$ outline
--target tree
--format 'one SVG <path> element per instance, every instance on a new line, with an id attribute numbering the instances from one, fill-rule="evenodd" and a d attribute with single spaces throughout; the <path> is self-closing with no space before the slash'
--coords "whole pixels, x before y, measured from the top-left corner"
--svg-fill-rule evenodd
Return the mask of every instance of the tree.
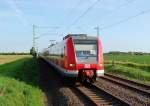
<path id="1" fill-rule="evenodd" d="M 30 50 L 30 54 L 34 56 L 35 58 L 37 54 L 35 48 L 33 46 Z"/>

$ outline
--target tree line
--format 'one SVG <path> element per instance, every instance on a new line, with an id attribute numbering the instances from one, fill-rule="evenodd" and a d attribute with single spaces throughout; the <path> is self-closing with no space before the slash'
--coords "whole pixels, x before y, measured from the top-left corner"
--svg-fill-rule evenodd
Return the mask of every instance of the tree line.
<path id="1" fill-rule="evenodd" d="M 132 55 L 150 55 L 150 53 L 142 52 L 127 52 L 115 51 L 111 51 L 107 53 L 103 53 L 106 54 L 112 54 L 117 55 L 122 54 L 126 54 L 129 55 L 127 54 Z"/>
<path id="2" fill-rule="evenodd" d="M 5 53 L 7 52 L 1 52 L 0 55 L 30 55 L 30 53 L 20 52 L 21 53 L 15 52 L 11 52 Z"/>

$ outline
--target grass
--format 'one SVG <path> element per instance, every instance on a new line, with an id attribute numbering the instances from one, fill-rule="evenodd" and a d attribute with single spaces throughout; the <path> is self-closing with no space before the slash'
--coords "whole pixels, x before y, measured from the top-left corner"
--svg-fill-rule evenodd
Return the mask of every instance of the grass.
<path id="1" fill-rule="evenodd" d="M 31 56 L 24 57 L 24 55 L 21 59 L 8 63 L 4 64 L 0 66 L 0 106 L 43 106 L 45 105 L 44 100 L 44 93 L 40 90 L 39 85 L 39 72 L 37 60 L 33 58 L 31 58 Z"/>
<path id="2" fill-rule="evenodd" d="M 120 75 L 127 78 L 139 81 L 145 83 L 150 84 L 150 72 L 144 71 L 143 70 L 130 67 L 128 67 L 120 65 L 105 65 L 106 72 L 108 72 L 112 74 L 115 74 Z"/>
<path id="3" fill-rule="evenodd" d="M 43 96 L 42 91 L 37 88 L 26 84 L 26 83 L 18 81 L 14 79 L 6 77 L 0 77 L 0 106 L 44 106 L 43 98 L 42 98 Z"/>
<path id="4" fill-rule="evenodd" d="M 114 74 L 120 75 L 129 79 L 137 80 L 144 83 L 150 84 L 150 56 L 148 55 L 137 55 L 121 54 L 117 55 L 107 54 L 108 55 L 104 55 L 105 64 L 105 68 L 106 72 L 108 72 Z"/>
<path id="5" fill-rule="evenodd" d="M 150 64 L 150 55 L 135 55 L 123 54 L 115 55 L 109 54 L 108 54 L 104 55 L 105 62 L 106 61 L 112 61 L 114 58 L 114 61 L 118 61 L 121 62 L 119 61 L 124 62 L 130 62 L 142 64 Z"/>
<path id="6" fill-rule="evenodd" d="M 141 64 L 132 62 L 128 62 L 114 61 L 115 62 L 109 61 L 105 61 L 105 64 L 114 64 L 123 65 L 129 67 L 135 68 L 142 69 L 146 71 L 149 71 L 150 69 L 150 64 Z"/>

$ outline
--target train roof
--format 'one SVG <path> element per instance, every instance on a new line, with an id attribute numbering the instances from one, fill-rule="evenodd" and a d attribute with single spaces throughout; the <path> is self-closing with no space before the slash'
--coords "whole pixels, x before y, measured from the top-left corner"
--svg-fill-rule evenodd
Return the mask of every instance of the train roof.
<path id="1" fill-rule="evenodd" d="M 69 34 L 62 39 L 64 40 L 68 38 L 71 37 L 74 39 L 80 40 L 84 39 L 89 40 L 96 40 L 97 38 L 98 37 L 91 36 L 87 36 L 87 34 Z"/>

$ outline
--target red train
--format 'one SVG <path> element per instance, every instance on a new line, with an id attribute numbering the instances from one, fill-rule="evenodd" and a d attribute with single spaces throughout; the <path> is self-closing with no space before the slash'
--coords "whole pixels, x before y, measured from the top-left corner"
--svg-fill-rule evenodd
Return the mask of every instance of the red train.
<path id="1" fill-rule="evenodd" d="M 63 38 L 63 41 L 56 44 L 51 45 L 49 48 L 49 55 L 45 58 L 47 58 L 50 60 L 51 64 L 58 68 L 58 70 L 62 75 L 66 77 L 70 77 L 77 78 L 82 81 L 93 82 L 97 79 L 96 78 L 104 75 L 104 69 L 103 58 L 103 54 L 102 45 L 100 39 L 96 37 L 90 36 L 88 36 L 84 34 L 69 34 Z"/>

